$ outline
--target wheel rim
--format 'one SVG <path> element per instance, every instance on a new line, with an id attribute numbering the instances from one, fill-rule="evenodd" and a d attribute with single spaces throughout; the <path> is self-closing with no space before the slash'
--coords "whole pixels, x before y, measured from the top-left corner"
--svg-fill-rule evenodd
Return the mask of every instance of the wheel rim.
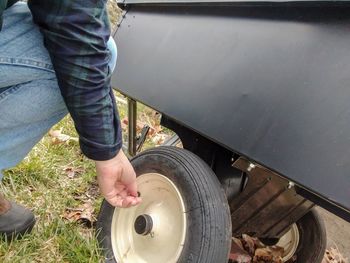
<path id="1" fill-rule="evenodd" d="M 296 224 L 293 224 L 288 232 L 282 236 L 276 246 L 282 247 L 284 248 L 283 261 L 285 262 L 289 260 L 293 257 L 297 250 L 299 244 L 300 236 L 298 228 Z"/>
<path id="2" fill-rule="evenodd" d="M 141 195 L 142 203 L 138 206 L 126 209 L 116 208 L 112 217 L 111 236 L 113 253 L 118 263 L 140 263 L 153 262 L 151 263 L 177 262 L 181 254 L 185 239 L 187 223 L 186 221 L 185 206 L 180 193 L 175 184 L 166 177 L 157 173 L 148 173 L 142 175 L 137 178 L 138 189 Z"/>

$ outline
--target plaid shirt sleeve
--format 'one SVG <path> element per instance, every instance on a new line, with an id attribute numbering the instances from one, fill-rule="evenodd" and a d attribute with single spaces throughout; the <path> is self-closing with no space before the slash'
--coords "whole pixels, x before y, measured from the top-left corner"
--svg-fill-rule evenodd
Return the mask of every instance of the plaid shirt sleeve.
<path id="1" fill-rule="evenodd" d="M 89 158 L 95 160 L 107 160 L 113 158 L 122 147 L 120 122 L 116 105 L 110 84 L 110 73 L 108 67 L 108 63 L 110 56 L 106 44 L 110 35 L 110 30 L 106 6 L 106 0 L 29 0 L 28 4 L 33 15 L 34 22 L 38 24 L 43 34 L 45 45 L 50 54 L 61 92 L 79 135 L 81 151 Z"/>

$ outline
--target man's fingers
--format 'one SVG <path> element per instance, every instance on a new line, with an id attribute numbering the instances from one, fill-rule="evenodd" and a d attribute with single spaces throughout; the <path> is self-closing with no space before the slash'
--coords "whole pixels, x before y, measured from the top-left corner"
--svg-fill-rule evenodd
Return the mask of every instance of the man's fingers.
<path id="1" fill-rule="evenodd" d="M 118 196 L 114 196 L 116 197 L 106 198 L 106 199 L 109 204 L 115 207 L 122 207 L 123 201 L 124 200 L 120 197 Z"/>
<path id="2" fill-rule="evenodd" d="M 129 196 L 127 189 L 125 187 L 125 189 L 119 192 L 117 192 L 117 196 L 118 195 L 123 198 L 127 197 L 128 196 Z"/>
<path id="3" fill-rule="evenodd" d="M 143 200 L 139 197 L 135 197 L 137 198 L 134 198 L 132 206 L 133 205 L 137 205 L 141 203 L 142 201 Z"/>
<path id="4" fill-rule="evenodd" d="M 140 198 L 136 198 L 132 196 L 120 197 L 122 196 L 115 196 L 115 197 L 107 199 L 106 200 L 113 206 L 122 208 L 126 208 L 137 205 L 138 204 L 142 201 L 141 200 Z"/>
<path id="5" fill-rule="evenodd" d="M 122 204 L 122 208 L 127 208 L 131 206 L 132 201 L 127 197 L 123 199 Z"/>
<path id="6" fill-rule="evenodd" d="M 125 204 L 123 201 L 123 207 L 129 207 L 137 205 L 140 203 L 141 203 L 141 199 L 137 197 L 136 197 L 129 196 L 125 198 Z"/>

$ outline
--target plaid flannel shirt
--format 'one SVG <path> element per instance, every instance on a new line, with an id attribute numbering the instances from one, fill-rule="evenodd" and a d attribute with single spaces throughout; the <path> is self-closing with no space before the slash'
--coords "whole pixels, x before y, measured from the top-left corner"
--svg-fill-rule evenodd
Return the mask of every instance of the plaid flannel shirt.
<path id="1" fill-rule="evenodd" d="M 107 160 L 113 158 L 122 147 L 120 122 L 116 105 L 110 83 L 110 73 L 108 67 L 110 55 L 106 45 L 110 35 L 110 30 L 106 6 L 107 0 L 29 0 L 28 4 L 33 16 L 34 22 L 39 26 L 44 37 L 44 43 L 49 52 L 56 74 L 61 92 L 70 113 L 74 121 L 76 129 L 79 135 L 81 151 L 89 158 L 95 160 Z"/>

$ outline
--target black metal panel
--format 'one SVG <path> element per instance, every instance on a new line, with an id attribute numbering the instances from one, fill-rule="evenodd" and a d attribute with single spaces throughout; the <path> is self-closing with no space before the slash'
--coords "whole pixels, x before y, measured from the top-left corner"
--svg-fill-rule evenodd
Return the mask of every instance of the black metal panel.
<path id="1" fill-rule="evenodd" d="M 164 113 L 174 119 L 232 150 L 248 157 L 287 177 L 332 203 L 338 203 L 342 208 L 350 209 L 350 17 L 349 7 L 306 8 L 288 7 L 261 8 L 209 7 L 144 7 L 135 5 L 128 11 L 116 35 L 119 54 L 118 69 L 112 78 L 113 84 L 126 94 Z M 335 210 L 340 211 L 340 207 L 334 206 Z"/>

